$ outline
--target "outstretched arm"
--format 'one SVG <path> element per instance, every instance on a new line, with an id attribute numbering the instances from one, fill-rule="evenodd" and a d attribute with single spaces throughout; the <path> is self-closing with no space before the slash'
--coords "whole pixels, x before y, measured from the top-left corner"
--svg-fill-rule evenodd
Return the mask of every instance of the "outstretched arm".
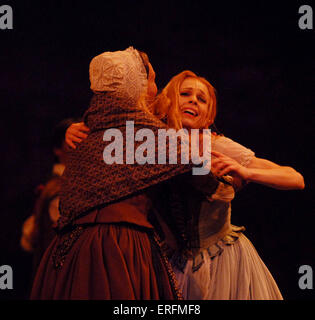
<path id="1" fill-rule="evenodd" d="M 246 168 L 234 160 L 219 152 L 214 151 L 211 153 L 214 157 L 212 160 L 212 172 L 219 176 L 227 174 L 240 177 L 248 182 L 253 182 L 265 185 L 274 188 L 283 190 L 298 189 L 305 189 L 304 180 L 303 176 L 291 167 L 278 165 L 268 160 L 254 157 Z"/>

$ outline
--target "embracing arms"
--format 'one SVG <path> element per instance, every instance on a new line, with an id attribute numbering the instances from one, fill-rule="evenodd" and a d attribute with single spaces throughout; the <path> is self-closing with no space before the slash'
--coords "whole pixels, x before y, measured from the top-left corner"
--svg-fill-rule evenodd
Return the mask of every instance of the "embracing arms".
<path id="1" fill-rule="evenodd" d="M 242 179 L 248 182 L 253 182 L 265 185 L 274 188 L 283 190 L 300 189 L 304 189 L 304 180 L 303 176 L 291 167 L 278 165 L 275 163 L 265 159 L 253 157 L 251 161 L 247 167 L 243 166 L 233 159 L 219 152 L 212 151 L 212 156 L 214 156 L 212 160 L 212 172 L 217 175 L 220 176 L 227 174 L 240 177 Z"/>
<path id="2" fill-rule="evenodd" d="M 253 156 L 248 165 L 244 166 L 232 158 L 218 151 L 212 151 L 211 168 L 212 173 L 220 177 L 228 174 L 248 182 L 253 182 L 265 185 L 272 188 L 284 190 L 299 189 L 304 189 L 304 180 L 303 176 L 291 167 L 287 166 L 281 166 L 271 161 Z M 76 148 L 74 142 L 80 142 L 88 136 L 89 128 L 82 122 L 73 124 L 66 130 L 66 143 L 73 148 Z M 231 142 L 230 147 L 237 147 L 238 144 L 229 139 Z"/>

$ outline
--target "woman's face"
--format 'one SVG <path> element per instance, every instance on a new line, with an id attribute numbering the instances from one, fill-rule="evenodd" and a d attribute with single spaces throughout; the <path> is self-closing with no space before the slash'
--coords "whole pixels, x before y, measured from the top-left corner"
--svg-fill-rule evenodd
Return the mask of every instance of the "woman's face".
<path id="1" fill-rule="evenodd" d="M 199 80 L 195 78 L 190 77 L 185 79 L 182 83 L 180 87 L 179 96 L 179 108 L 181 113 L 182 119 L 182 124 L 184 128 L 194 128 L 196 129 L 203 128 L 208 125 L 207 122 L 208 122 L 207 118 L 208 110 L 210 103 L 210 95 L 207 87 L 204 83 Z"/>
<path id="2" fill-rule="evenodd" d="M 155 72 L 151 64 L 149 63 L 148 83 L 147 89 L 148 103 L 149 103 L 153 102 L 155 97 L 156 97 L 157 91 L 157 87 L 155 81 Z"/>

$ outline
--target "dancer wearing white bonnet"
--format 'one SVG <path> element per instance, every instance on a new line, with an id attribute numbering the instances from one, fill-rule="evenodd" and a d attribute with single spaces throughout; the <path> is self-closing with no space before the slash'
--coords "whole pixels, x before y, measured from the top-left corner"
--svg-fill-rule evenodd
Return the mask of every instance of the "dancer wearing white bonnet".
<path id="1" fill-rule="evenodd" d="M 84 115 L 84 122 L 90 129 L 90 135 L 76 149 L 69 152 L 63 182 L 60 199 L 60 207 L 61 217 L 58 221 L 57 235 L 48 248 L 41 262 L 32 288 L 31 299 L 181 299 L 173 273 L 155 235 L 153 227 L 148 221 L 147 216 L 151 204 L 150 195 L 158 184 L 171 178 L 191 170 L 191 165 L 171 165 L 105 164 L 103 157 L 104 148 L 112 141 L 103 141 L 104 133 L 109 128 L 119 128 L 126 142 L 126 121 L 134 120 L 135 133 L 142 127 L 150 128 L 156 135 L 158 129 L 167 127 L 162 122 L 136 103 L 143 96 L 148 99 L 156 94 L 155 75 L 146 55 L 131 47 L 124 51 L 106 52 L 94 58 L 90 66 L 90 74 L 91 88 L 94 93 L 89 108 Z M 140 143 L 135 141 L 135 150 Z"/>

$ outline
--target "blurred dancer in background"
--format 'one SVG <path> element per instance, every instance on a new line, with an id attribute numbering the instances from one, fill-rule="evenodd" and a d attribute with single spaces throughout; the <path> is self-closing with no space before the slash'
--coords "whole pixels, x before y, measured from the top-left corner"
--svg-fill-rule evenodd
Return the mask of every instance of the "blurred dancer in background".
<path id="1" fill-rule="evenodd" d="M 40 186 L 38 189 L 39 194 L 34 206 L 32 215 L 25 220 L 22 229 L 22 234 L 20 242 L 22 249 L 33 254 L 33 274 L 34 276 L 43 254 L 56 234 L 54 228 L 60 215 L 59 210 L 59 194 L 61 186 L 61 177 L 65 169 L 66 157 L 66 152 L 65 133 L 67 128 L 79 119 L 69 119 L 61 120 L 54 129 L 52 140 L 52 150 L 54 154 L 54 162 L 50 178 L 45 184 Z"/>

